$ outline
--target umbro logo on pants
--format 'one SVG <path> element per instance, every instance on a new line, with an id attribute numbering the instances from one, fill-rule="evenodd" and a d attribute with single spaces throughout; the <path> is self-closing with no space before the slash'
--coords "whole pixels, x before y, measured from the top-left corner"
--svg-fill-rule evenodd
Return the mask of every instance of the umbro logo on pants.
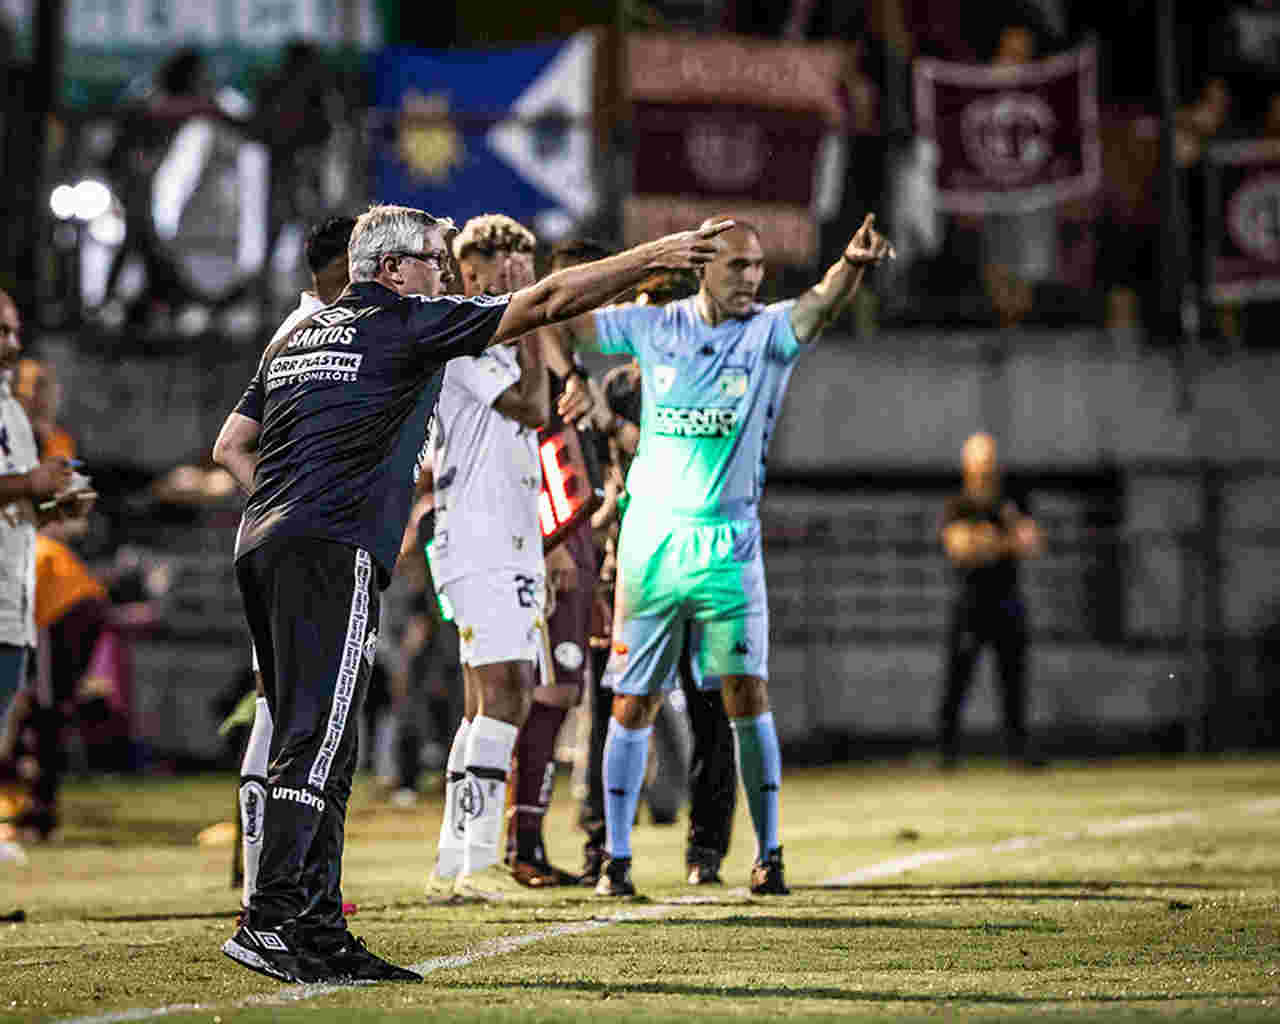
<path id="1" fill-rule="evenodd" d="M 323 813 L 325 809 L 325 800 L 306 790 L 292 787 L 274 786 L 271 795 L 273 799 L 282 800 L 289 800 L 313 808 L 319 813 Z"/>

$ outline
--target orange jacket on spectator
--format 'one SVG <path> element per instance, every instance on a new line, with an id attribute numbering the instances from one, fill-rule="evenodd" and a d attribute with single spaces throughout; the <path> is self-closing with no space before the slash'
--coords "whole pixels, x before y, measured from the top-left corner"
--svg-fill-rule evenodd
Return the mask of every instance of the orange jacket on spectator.
<path id="1" fill-rule="evenodd" d="M 51 364 L 28 358 L 19 361 L 13 385 L 13 393 L 26 409 L 36 436 L 41 458 L 56 456 L 71 458 L 76 457 L 76 443 L 70 434 L 56 422 L 60 405 L 61 394 L 56 372 Z"/>
<path id="2" fill-rule="evenodd" d="M 44 628 L 57 621 L 71 608 L 87 599 L 106 599 L 107 591 L 92 575 L 87 567 L 69 547 L 53 539 L 38 533 L 36 543 L 36 577 L 35 620 L 38 628 Z"/>

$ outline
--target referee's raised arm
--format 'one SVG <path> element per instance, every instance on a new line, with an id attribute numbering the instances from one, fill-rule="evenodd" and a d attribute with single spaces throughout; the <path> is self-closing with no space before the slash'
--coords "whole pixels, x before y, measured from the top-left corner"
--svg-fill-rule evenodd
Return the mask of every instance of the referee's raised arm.
<path id="1" fill-rule="evenodd" d="M 492 343 L 511 342 L 530 331 L 573 318 L 609 302 L 657 270 L 695 268 L 710 262 L 718 252 L 715 237 L 734 226 L 733 220 L 725 220 L 696 229 L 668 235 L 609 257 L 558 271 L 525 288 L 515 292 L 492 338 Z"/>

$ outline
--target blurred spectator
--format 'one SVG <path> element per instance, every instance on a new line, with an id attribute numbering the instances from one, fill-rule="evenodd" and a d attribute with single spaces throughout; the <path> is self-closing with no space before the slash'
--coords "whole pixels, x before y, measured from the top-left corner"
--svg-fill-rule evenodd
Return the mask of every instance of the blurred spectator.
<path id="1" fill-rule="evenodd" d="M 331 204 L 324 178 L 327 165 L 324 151 L 334 133 L 335 124 L 345 116 L 343 95 L 336 86 L 336 74 L 316 46 L 297 39 L 286 46 L 280 66 L 263 81 L 257 90 L 257 108 L 250 130 L 269 147 L 272 172 L 272 199 L 270 245 L 273 250 L 280 230 L 291 222 L 309 222 L 321 217 Z"/>
<path id="2" fill-rule="evenodd" d="M 1257 92 L 1256 99 L 1261 102 L 1280 85 L 1280 5 L 1273 0 L 1238 0 L 1221 7 L 1222 15 L 1214 27 L 1209 43 L 1211 49 L 1209 60 L 1211 69 L 1228 77 L 1241 92 Z M 1246 104 L 1256 97 L 1250 95 L 1241 95 Z"/>
<path id="3" fill-rule="evenodd" d="M 14 395 L 26 409 L 36 440 L 38 451 L 42 458 L 58 456 L 70 459 L 75 457 L 77 449 L 74 439 L 58 422 L 61 399 L 61 391 L 55 368 L 51 364 L 29 359 L 21 359 L 17 368 Z"/>
<path id="4" fill-rule="evenodd" d="M 47 839 L 57 824 L 57 793 L 67 765 L 64 729 L 83 712 L 89 722 L 101 723 L 128 708 L 107 648 L 116 641 L 105 636 L 109 610 L 107 591 L 66 544 L 44 532 L 37 537 L 35 618 L 38 634 L 36 686 L 27 692 L 17 730 L 18 744 L 15 755 L 30 798 L 16 822 L 26 839 Z M 95 673 L 88 672 L 93 661 L 99 665 Z"/>
<path id="5" fill-rule="evenodd" d="M 995 438 L 980 432 L 967 439 L 963 452 L 964 491 L 946 503 L 940 532 L 944 550 L 953 567 L 956 584 L 949 629 L 944 693 L 940 709 L 940 739 L 944 768 L 953 768 L 957 763 L 960 715 L 982 647 L 991 646 L 996 658 L 1008 752 L 1013 760 L 1030 765 L 1040 764 L 1028 750 L 1026 684 L 1028 632 L 1027 614 L 1018 579 L 1018 564 L 1024 559 L 1038 555 L 1042 547 L 1042 538 L 1025 496 L 1008 491 L 1001 481 Z"/>
<path id="6" fill-rule="evenodd" d="M 0 716 L 6 716 L 11 699 L 25 678 L 27 651 L 35 645 L 34 598 L 36 525 L 49 514 L 38 511 L 36 504 L 52 498 L 71 483 L 71 470 L 65 459 L 39 460 L 33 431 L 26 413 L 11 391 L 12 380 L 21 350 L 21 320 L 16 306 L 7 294 L 0 291 L 0 458 L 4 459 L 0 476 L 0 583 Z M 11 751 L 4 741 L 0 739 L 0 760 Z"/>
<path id="7" fill-rule="evenodd" d="M 1131 287 L 1118 285 L 1110 289 L 1106 296 L 1104 325 L 1110 338 L 1119 352 L 1131 355 L 1136 353 L 1142 336 L 1139 299 L 1137 292 Z"/>
<path id="8" fill-rule="evenodd" d="M 1126 292 L 1134 298 L 1131 306 L 1127 296 L 1118 299 L 1126 322 L 1138 326 L 1144 321 L 1143 309 L 1154 309 L 1156 277 L 1151 271 L 1158 258 L 1158 232 L 1160 213 L 1156 183 L 1159 166 L 1159 120 L 1143 107 L 1132 105 L 1111 108 L 1104 112 L 1099 125 L 1103 176 L 1102 187 L 1097 200 L 1100 213 L 1099 234 L 1098 278 L 1108 290 L 1107 307 L 1111 311 L 1115 292 Z M 1108 327 L 1113 317 L 1108 312 Z"/>
<path id="9" fill-rule="evenodd" d="M 1053 204 L 1018 214 L 989 212 L 982 218 L 983 283 L 1002 327 L 1016 326 L 1031 312 L 1033 303 L 1032 285 L 1053 279 L 1056 269 L 1058 210 Z M 990 63 L 999 66 L 1014 66 L 1033 62 L 1037 56 L 1036 34 L 1026 24 L 1008 24 L 1000 32 Z"/>
<path id="10" fill-rule="evenodd" d="M 1270 94 L 1268 98 L 1261 126 L 1261 135 L 1266 138 L 1280 138 L 1280 92 Z"/>
<path id="11" fill-rule="evenodd" d="M 114 253 L 103 298 L 104 305 L 123 303 L 124 326 L 147 325 L 153 307 L 167 312 L 189 292 L 181 272 L 166 252 L 158 233 L 154 213 L 156 173 L 171 155 L 173 145 L 184 124 L 194 118 L 226 120 L 231 116 L 217 100 L 205 57 L 195 48 L 180 49 L 155 72 L 152 88 L 142 101 L 123 111 L 115 143 L 106 160 L 106 172 L 122 205 L 126 224 L 125 241 Z M 140 261 L 146 278 L 142 291 L 127 297 L 122 294 L 122 274 L 134 258 Z"/>

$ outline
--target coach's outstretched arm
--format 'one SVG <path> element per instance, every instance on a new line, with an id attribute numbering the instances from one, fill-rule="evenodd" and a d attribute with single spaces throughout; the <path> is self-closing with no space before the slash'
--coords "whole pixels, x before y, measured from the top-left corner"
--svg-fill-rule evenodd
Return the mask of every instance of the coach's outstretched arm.
<path id="1" fill-rule="evenodd" d="M 607 303 L 658 269 L 690 269 L 709 263 L 718 254 L 714 238 L 734 226 L 734 221 L 726 220 L 694 230 L 668 235 L 607 258 L 558 271 L 514 293 L 493 337 L 493 343 L 509 342 L 530 331 L 573 318 Z"/>
<path id="2" fill-rule="evenodd" d="M 874 213 L 869 213 L 848 244 L 840 260 L 831 266 L 821 281 L 798 298 L 790 314 L 792 327 L 799 341 L 805 343 L 815 340 L 822 330 L 837 318 L 859 287 L 866 269 L 896 255 L 892 244 L 874 229 Z"/>

